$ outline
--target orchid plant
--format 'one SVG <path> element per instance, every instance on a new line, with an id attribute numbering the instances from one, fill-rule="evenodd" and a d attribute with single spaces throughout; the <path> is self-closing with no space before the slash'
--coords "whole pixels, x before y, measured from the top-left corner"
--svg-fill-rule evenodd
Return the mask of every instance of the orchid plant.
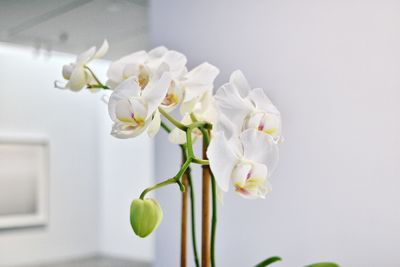
<path id="1" fill-rule="evenodd" d="M 195 230 L 193 188 L 190 168 L 191 164 L 198 164 L 210 169 L 212 208 L 210 262 L 202 262 L 202 266 L 215 266 L 215 246 L 217 194 L 227 192 L 231 188 L 243 199 L 261 199 L 271 192 L 271 186 L 269 180 L 277 166 L 279 155 L 279 144 L 283 141 L 281 115 L 262 88 L 251 88 L 243 73 L 239 70 L 232 72 L 229 81 L 213 93 L 215 79 L 219 73 L 219 69 L 212 64 L 204 63 L 189 71 L 186 66 L 187 58 L 181 53 L 162 47 L 158 47 L 152 50 L 135 52 L 111 63 L 107 73 L 108 79 L 105 83 L 101 82 L 89 65 L 90 61 L 103 57 L 107 51 L 109 46 L 106 39 L 99 49 L 93 47 L 79 55 L 75 62 L 63 66 L 62 72 L 65 82 L 55 81 L 55 87 L 76 92 L 86 89 L 96 92 L 109 89 L 112 93 L 107 100 L 109 114 L 113 124 L 110 134 L 119 139 L 135 138 L 146 131 L 149 137 L 154 137 L 162 127 L 167 133 L 169 141 L 180 146 L 184 159 L 180 169 L 176 175 L 144 190 L 138 198 L 132 201 L 130 215 L 131 225 L 135 234 L 141 237 L 145 237 L 152 233 L 162 221 L 163 213 L 157 200 L 145 197 L 149 192 L 168 185 L 177 184 L 182 192 L 189 189 L 191 193 L 193 250 L 196 266 L 200 266 L 197 250 Z M 205 155 L 201 158 L 195 155 L 193 145 L 197 140 L 203 140 Z M 256 265 L 257 267 L 266 266 L 280 260 L 280 257 L 271 257 Z M 310 266 L 316 267 L 339 266 L 333 263 L 318 263 Z M 171 113 L 174 109 L 179 109 L 180 118 L 176 119 Z M 190 180 L 186 187 L 183 179 L 185 175 Z"/>

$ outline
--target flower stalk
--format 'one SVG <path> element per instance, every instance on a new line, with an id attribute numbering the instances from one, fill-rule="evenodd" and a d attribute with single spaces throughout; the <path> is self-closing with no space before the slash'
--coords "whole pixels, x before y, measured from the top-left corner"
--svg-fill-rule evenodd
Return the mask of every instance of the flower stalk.
<path id="1" fill-rule="evenodd" d="M 214 175 L 211 170 L 210 173 L 211 178 L 212 208 L 211 229 L 211 244 L 210 248 L 211 252 L 210 259 L 211 257 L 211 266 L 214 267 L 216 266 L 215 259 L 215 240 L 216 236 L 217 218 L 217 197 L 216 184 Z M 210 136 L 208 131 L 204 129 L 201 129 L 202 134 L 203 136 L 204 142 L 208 148 L 208 146 L 210 142 Z"/>

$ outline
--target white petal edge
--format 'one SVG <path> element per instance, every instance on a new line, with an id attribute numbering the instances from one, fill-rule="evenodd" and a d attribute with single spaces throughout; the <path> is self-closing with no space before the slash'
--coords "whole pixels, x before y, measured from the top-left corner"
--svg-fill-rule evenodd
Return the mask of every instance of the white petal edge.
<path id="1" fill-rule="evenodd" d="M 153 138 L 158 132 L 160 128 L 161 122 L 161 118 L 160 113 L 157 108 L 154 113 L 153 118 L 150 123 L 148 129 L 147 134 L 148 132 L 149 137 Z"/>
<path id="2" fill-rule="evenodd" d="M 126 139 L 135 137 L 139 135 L 145 131 L 150 122 L 150 120 L 147 120 L 145 124 L 141 127 L 134 129 L 130 129 L 128 130 L 123 128 L 127 126 L 124 124 L 119 123 L 115 123 L 112 128 L 111 135 L 117 138 L 122 139 Z"/>
<path id="3" fill-rule="evenodd" d="M 231 178 L 232 171 L 238 160 L 238 159 L 235 155 L 231 149 L 229 144 L 227 140 L 222 132 L 219 132 L 214 134 L 214 135 L 207 150 L 207 155 L 209 159 L 211 169 L 215 177 L 216 182 L 222 191 L 228 191 Z"/>
<path id="4" fill-rule="evenodd" d="M 84 52 L 79 55 L 78 56 L 76 62 L 77 65 L 84 65 L 90 61 L 92 59 L 96 52 L 96 47 L 93 46 Z"/>
<path id="5" fill-rule="evenodd" d="M 112 120 L 114 121 L 118 121 L 115 114 L 116 105 L 120 100 L 129 99 L 130 97 L 134 97 L 139 96 L 140 90 L 140 88 L 136 81 L 134 77 L 128 79 L 123 82 L 118 86 L 115 89 L 111 95 L 108 102 L 108 108 L 109 114 Z"/>
<path id="6" fill-rule="evenodd" d="M 267 134 L 261 132 L 254 129 L 248 129 L 241 133 L 240 137 L 243 147 L 243 157 L 248 160 L 267 165 L 268 170 L 268 174 L 271 175 L 276 168 L 279 160 L 279 152 L 278 147 L 271 136 Z"/>
<path id="7" fill-rule="evenodd" d="M 148 117 L 152 115 L 155 110 L 159 107 L 166 95 L 171 81 L 171 77 L 169 73 L 164 73 L 160 79 L 146 86 L 146 87 L 143 91 L 142 95 L 147 102 L 148 113 Z"/>
<path id="8" fill-rule="evenodd" d="M 107 40 L 105 39 L 102 44 L 100 48 L 99 48 L 94 56 L 94 58 L 100 58 L 104 57 L 106 53 L 107 53 L 109 48 L 109 44 Z"/>
<path id="9" fill-rule="evenodd" d="M 230 77 L 230 83 L 232 84 L 238 89 L 239 93 L 243 98 L 247 96 L 249 93 L 251 89 L 251 88 L 247 80 L 241 70 L 237 70 L 233 72 Z"/>
<path id="10" fill-rule="evenodd" d="M 216 104 L 218 108 L 225 116 L 231 120 L 233 124 L 240 128 L 242 127 L 245 118 L 248 114 L 254 110 L 254 108 L 249 100 L 243 99 L 238 92 L 236 87 L 229 83 L 226 83 L 218 89 L 214 97 Z"/>
<path id="11" fill-rule="evenodd" d="M 248 96 L 248 100 L 249 99 L 255 104 L 256 108 L 266 111 L 266 112 L 275 114 L 279 115 L 280 113 L 277 108 L 273 105 L 271 101 L 265 93 L 263 89 L 261 88 L 256 88 L 252 90 L 251 90 Z"/>
<path id="12" fill-rule="evenodd" d="M 75 66 L 74 70 L 72 72 L 70 79 L 67 84 L 66 87 L 70 88 L 73 91 L 78 91 L 82 89 L 82 88 L 86 86 L 86 75 L 85 70 L 83 66 Z"/>

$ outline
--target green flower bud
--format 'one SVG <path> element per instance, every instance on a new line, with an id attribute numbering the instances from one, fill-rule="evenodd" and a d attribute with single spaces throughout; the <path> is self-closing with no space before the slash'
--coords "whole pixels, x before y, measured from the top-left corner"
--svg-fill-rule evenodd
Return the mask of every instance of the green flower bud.
<path id="1" fill-rule="evenodd" d="M 143 238 L 147 236 L 153 232 L 157 228 L 161 222 L 163 217 L 163 213 L 161 208 L 157 201 L 153 199 L 136 199 L 132 201 L 130 211 L 130 220 L 132 228 L 136 235 Z"/>

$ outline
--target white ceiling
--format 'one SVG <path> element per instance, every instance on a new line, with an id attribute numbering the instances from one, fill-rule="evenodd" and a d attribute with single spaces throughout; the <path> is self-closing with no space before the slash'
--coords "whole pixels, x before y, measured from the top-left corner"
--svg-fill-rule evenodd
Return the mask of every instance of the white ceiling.
<path id="1" fill-rule="evenodd" d="M 53 50 L 71 53 L 78 53 L 93 45 L 100 45 L 103 39 L 107 38 L 110 44 L 110 50 L 107 57 L 113 59 L 140 49 L 146 49 L 148 44 L 148 0 L 142 0 L 18 0 L 0 0 L 0 41 L 21 44 L 51 51 Z"/>

